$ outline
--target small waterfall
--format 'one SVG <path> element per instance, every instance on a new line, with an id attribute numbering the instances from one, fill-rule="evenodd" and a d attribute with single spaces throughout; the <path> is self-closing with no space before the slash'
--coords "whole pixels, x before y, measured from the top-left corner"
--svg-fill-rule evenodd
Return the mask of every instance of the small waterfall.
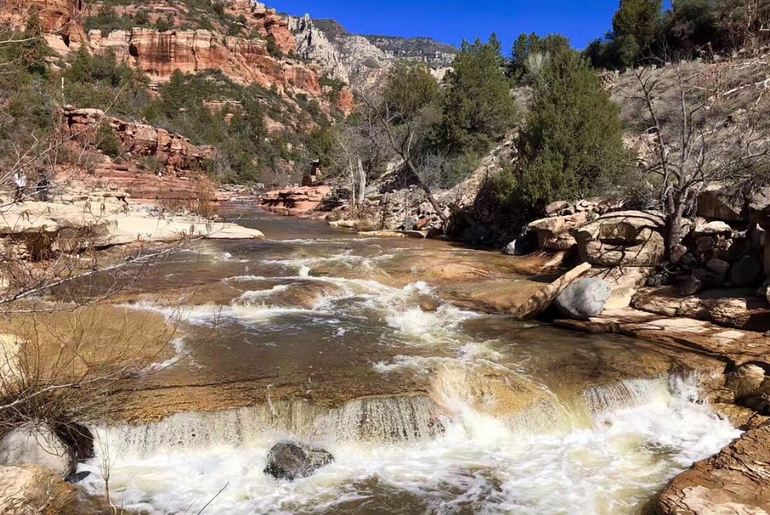
<path id="1" fill-rule="evenodd" d="M 593 416 L 619 409 L 630 408 L 659 399 L 666 401 L 671 400 L 671 393 L 668 388 L 668 382 L 665 378 L 658 379 L 643 379 L 627 380 L 589 388 L 583 391 L 583 397 L 589 413 Z"/>
<path id="2" fill-rule="evenodd" d="M 355 399 L 338 408 L 324 408 L 305 401 L 276 401 L 263 405 L 224 412 L 184 413 L 171 416 L 159 422 L 140 425 L 115 426 L 96 429 L 97 437 L 113 453 L 119 455 L 147 456 L 161 449 L 166 452 L 206 449 L 219 446 L 248 447 L 270 435 L 280 438 L 290 437 L 321 443 L 333 443 L 353 441 L 406 442 L 433 438 L 444 429 L 437 408 L 431 400 L 424 396 L 395 396 Z"/>
<path id="3" fill-rule="evenodd" d="M 593 427 L 599 417 L 607 413 L 623 409 L 639 407 L 658 401 L 667 404 L 682 388 L 675 388 L 677 381 L 667 378 L 621 380 L 572 392 L 555 393 L 545 385 L 512 371 L 501 372 L 484 367 L 469 368 L 447 365 L 438 370 L 433 385 L 436 400 L 450 415 L 475 425 L 473 418 L 482 415 L 503 423 L 508 431 L 520 435 L 561 434 L 578 429 L 588 429 Z"/>

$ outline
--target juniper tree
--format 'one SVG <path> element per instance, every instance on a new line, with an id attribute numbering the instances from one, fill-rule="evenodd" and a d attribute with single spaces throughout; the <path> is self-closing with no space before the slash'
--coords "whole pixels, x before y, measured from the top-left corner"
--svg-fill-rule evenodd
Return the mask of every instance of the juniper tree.
<path id="1" fill-rule="evenodd" d="M 455 154 L 471 151 L 482 153 L 488 150 L 492 142 L 501 137 L 511 128 L 516 120 L 516 104 L 511 95 L 511 85 L 505 73 L 505 64 L 501 51 L 501 45 L 496 36 L 492 35 L 486 44 L 478 40 L 473 43 L 463 43 L 461 51 L 455 59 L 453 65 L 453 71 L 449 73 L 443 104 L 443 119 L 439 127 L 439 139 L 441 146 Z"/>
<path id="2" fill-rule="evenodd" d="M 516 168 L 503 175 L 499 187 L 511 210 L 524 213 L 540 210 L 549 202 L 559 199 L 582 197 L 606 189 L 628 169 L 629 157 L 622 142 L 622 126 L 617 105 L 613 103 L 585 58 L 569 48 L 559 48 L 550 54 L 535 82 L 533 102 L 519 140 L 520 159 Z"/>

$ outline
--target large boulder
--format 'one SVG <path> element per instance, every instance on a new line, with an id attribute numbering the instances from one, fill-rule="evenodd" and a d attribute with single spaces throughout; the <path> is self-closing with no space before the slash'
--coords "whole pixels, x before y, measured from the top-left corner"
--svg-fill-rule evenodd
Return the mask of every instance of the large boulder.
<path id="1" fill-rule="evenodd" d="M 752 286 L 759 282 L 762 276 L 763 264 L 758 258 L 747 254 L 734 264 L 730 272 L 731 281 L 735 286 L 742 287 Z"/>
<path id="2" fill-rule="evenodd" d="M 277 444 L 272 447 L 267 457 L 267 465 L 263 472 L 279 479 L 293 480 L 310 476 L 318 469 L 335 461 L 333 455 L 322 449 L 314 448 L 301 443 L 285 441 Z"/>
<path id="3" fill-rule="evenodd" d="M 555 303 L 560 312 L 574 319 L 585 320 L 601 315 L 612 293 L 612 287 L 608 282 L 601 279 L 592 278 L 578 280 L 569 286 L 556 297 Z"/>
<path id="4" fill-rule="evenodd" d="M 65 477 L 74 472 L 76 462 L 74 454 L 68 445 L 51 429 L 47 425 L 39 423 L 28 423 L 12 430 L 4 435 L 0 442 L 0 465 L 10 466 L 35 465 L 51 470 L 61 477 Z"/>
<path id="5" fill-rule="evenodd" d="M 586 224 L 590 220 L 588 212 L 581 212 L 563 216 L 553 216 L 537 220 L 529 223 L 526 229 L 527 232 L 534 232 L 537 236 L 538 248 L 549 250 L 567 250 L 576 244 L 576 242 L 569 232 Z"/>
<path id="6" fill-rule="evenodd" d="M 719 185 L 712 185 L 700 194 L 698 201 L 697 215 L 709 219 L 736 222 L 742 221 L 745 217 L 744 209 L 740 202 L 736 202 L 733 196 L 732 196 Z"/>
<path id="7" fill-rule="evenodd" d="M 618 266 L 635 267 L 651 267 L 659 265 L 665 256 L 665 243 L 662 235 L 666 223 L 660 213 L 636 211 L 624 211 L 607 214 L 582 227 L 571 231 L 577 242 L 581 259 L 595 266 L 612 267 Z"/>
<path id="8" fill-rule="evenodd" d="M 701 219 L 696 222 L 696 223 L 692 230 L 693 237 L 697 237 L 707 235 L 729 235 L 733 232 L 731 226 L 722 221 L 715 221 L 707 222 Z"/>
<path id="9" fill-rule="evenodd" d="M 514 317 L 521 319 L 529 319 L 534 318 L 549 308 L 556 297 L 565 289 L 575 281 L 592 269 L 590 263 L 582 263 L 565 273 L 554 281 L 539 289 L 524 302 L 515 307 L 511 312 Z"/>

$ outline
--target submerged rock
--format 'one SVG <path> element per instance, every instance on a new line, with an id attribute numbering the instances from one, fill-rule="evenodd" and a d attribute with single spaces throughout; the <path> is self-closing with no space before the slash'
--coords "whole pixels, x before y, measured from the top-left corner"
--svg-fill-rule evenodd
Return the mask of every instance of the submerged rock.
<path id="1" fill-rule="evenodd" d="M 593 279 L 582 279 L 577 281 L 568 287 L 556 298 L 555 303 L 557 307 L 561 312 L 570 317 L 575 319 L 584 320 L 601 315 L 612 293 L 612 287 L 608 282 L 601 279 L 591 278 Z"/>
<path id="2" fill-rule="evenodd" d="M 302 443 L 285 441 L 281 442 L 272 447 L 267 457 L 267 465 L 263 472 L 279 479 L 293 480 L 310 476 L 318 469 L 335 461 L 333 455 L 323 449 L 313 448 Z"/>
<path id="3" fill-rule="evenodd" d="M 75 465 L 75 458 L 69 446 L 60 439 L 47 425 L 30 423 L 14 429 L 5 435 L 0 442 L 0 465 L 35 465 L 43 467 L 52 471 L 63 478 L 73 473 Z"/>

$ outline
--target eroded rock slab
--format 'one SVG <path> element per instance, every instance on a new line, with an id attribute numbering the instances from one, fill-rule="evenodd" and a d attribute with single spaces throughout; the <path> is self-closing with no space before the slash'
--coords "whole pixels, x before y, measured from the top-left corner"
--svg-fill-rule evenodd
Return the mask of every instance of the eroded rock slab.
<path id="1" fill-rule="evenodd" d="M 662 493 L 655 508 L 655 513 L 669 515 L 695 515 L 718 514 L 753 515 L 770 513 L 770 424 L 763 427 L 749 431 L 713 457 L 695 464 L 692 469 L 678 476 Z"/>

